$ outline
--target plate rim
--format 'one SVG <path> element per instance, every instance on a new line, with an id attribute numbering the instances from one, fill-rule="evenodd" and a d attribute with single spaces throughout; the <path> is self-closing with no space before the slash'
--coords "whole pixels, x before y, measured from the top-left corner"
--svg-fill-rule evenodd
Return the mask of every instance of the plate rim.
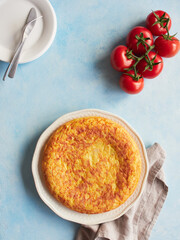
<path id="1" fill-rule="evenodd" d="M 37 142 L 33 156 L 32 161 L 31 170 L 32 168 L 32 173 L 36 189 L 40 197 L 45 204 L 55 213 L 60 217 L 66 220 L 67 220 L 81 224 L 85 224 L 90 225 L 98 224 L 114 220 L 118 218 L 127 212 L 137 201 L 140 197 L 144 189 L 147 178 L 149 166 L 146 149 L 142 140 L 138 133 L 134 130 L 135 129 L 121 117 L 117 115 L 103 110 L 97 109 L 82 109 L 84 110 L 75 111 L 65 114 L 60 117 L 47 127 L 40 136 Z M 133 202 L 128 206 L 120 213 L 116 214 L 115 212 L 113 216 L 110 216 L 103 219 L 96 219 L 90 220 L 85 217 L 89 215 L 94 216 L 96 216 L 104 214 L 104 213 L 96 214 L 86 214 L 75 212 L 77 211 L 69 210 L 79 215 L 79 218 L 77 219 L 74 218 L 73 215 L 69 216 L 64 215 L 58 210 L 56 208 L 44 195 L 42 187 L 42 186 L 39 185 L 42 184 L 38 168 L 38 164 L 40 160 L 37 156 L 41 151 L 44 144 L 40 143 L 45 139 L 48 139 L 49 137 L 58 127 L 66 122 L 71 121 L 68 118 L 74 119 L 79 117 L 76 115 L 80 115 L 84 113 L 85 114 L 92 113 L 92 117 L 94 112 L 96 117 L 99 114 L 102 114 L 108 116 L 107 118 L 114 117 L 118 119 L 124 123 L 129 129 L 131 131 L 134 133 L 138 140 L 141 145 L 144 157 L 145 169 L 145 171 L 141 186 L 137 196 Z M 63 120 L 63 119 L 67 119 L 65 120 L 63 121 L 65 122 L 58 125 L 59 122 Z M 118 209 L 118 208 L 115 209 L 105 213 L 107 213 L 110 213 Z M 52 201 L 56 201 L 54 198 Z M 59 203 L 60 204 L 63 206 L 63 204 Z"/>
<path id="2" fill-rule="evenodd" d="M 57 30 L 57 19 L 55 11 L 50 1 L 48 0 L 39 0 L 42 2 L 45 2 L 49 8 L 50 12 L 51 10 L 52 18 L 52 22 L 53 22 L 52 26 L 52 30 L 53 30 L 51 35 L 48 40 L 47 43 L 43 49 L 35 55 L 34 54 L 34 58 L 33 56 L 28 58 L 28 59 L 23 60 L 23 59 L 24 58 L 20 59 L 19 64 L 22 64 L 31 62 L 39 58 L 40 57 L 49 49 L 53 42 L 55 38 Z M 10 62 L 9 58 L 11 58 L 6 55 L 2 56 L 0 56 L 0 61 L 2 61 L 8 63 Z M 30 1 L 32 0 L 27 0 Z M 41 3 L 43 4 L 45 3 Z"/>

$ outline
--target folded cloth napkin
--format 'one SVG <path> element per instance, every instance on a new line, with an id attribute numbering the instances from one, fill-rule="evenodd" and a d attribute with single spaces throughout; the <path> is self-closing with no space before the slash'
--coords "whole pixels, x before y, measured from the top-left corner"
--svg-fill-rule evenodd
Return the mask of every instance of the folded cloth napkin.
<path id="1" fill-rule="evenodd" d="M 164 180 L 164 174 L 162 168 L 165 158 L 165 153 L 159 144 L 155 143 L 154 145 L 147 149 L 147 153 L 149 161 L 149 171 L 148 176 L 143 193 L 140 198 L 130 210 L 125 214 L 116 220 L 98 225 L 90 225 L 92 226 L 83 225 L 80 229 L 77 235 L 76 240 L 147 240 L 156 221 L 165 200 L 168 192 L 168 188 Z"/>

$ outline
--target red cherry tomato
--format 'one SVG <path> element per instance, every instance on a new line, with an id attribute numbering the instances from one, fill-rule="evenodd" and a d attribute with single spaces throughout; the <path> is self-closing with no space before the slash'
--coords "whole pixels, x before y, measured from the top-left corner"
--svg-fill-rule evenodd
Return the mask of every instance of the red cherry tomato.
<path id="1" fill-rule="evenodd" d="M 146 28 L 141 26 L 137 26 L 130 31 L 127 36 L 126 43 L 129 49 L 133 49 L 131 50 L 137 55 L 142 55 L 147 51 L 145 50 L 149 49 L 148 44 L 151 46 L 153 45 L 153 36 L 151 32 Z M 142 41 L 144 38 L 145 46 L 142 43 Z M 138 43 L 138 42 L 140 42 L 139 46 Z M 139 39 L 139 40 L 137 39 L 138 37 Z"/>
<path id="2" fill-rule="evenodd" d="M 166 23 L 169 31 L 171 27 L 171 19 L 169 15 L 166 12 L 159 10 L 156 11 L 149 14 L 146 20 L 146 25 L 149 30 L 150 30 L 153 35 L 158 36 L 162 35 L 167 33 L 166 27 Z"/>
<path id="3" fill-rule="evenodd" d="M 143 90 L 144 84 L 144 80 L 145 79 L 141 78 L 137 81 L 134 80 L 132 76 L 130 76 L 125 73 L 123 73 L 120 78 L 119 84 L 120 84 L 121 89 L 127 93 L 132 94 L 136 94 Z M 130 74 L 134 76 L 135 74 L 133 70 L 129 71 L 128 74 Z"/>
<path id="4" fill-rule="evenodd" d="M 115 70 L 123 72 L 124 70 L 125 72 L 125 68 L 128 68 L 132 66 L 134 62 L 134 60 L 132 59 L 128 59 L 128 56 L 127 55 L 129 51 L 127 47 L 122 45 L 117 46 L 112 52 L 111 55 L 111 62 L 112 66 Z"/>
<path id="5" fill-rule="evenodd" d="M 168 58 L 175 56 L 179 51 L 180 49 L 180 41 L 175 37 L 170 38 L 172 39 L 166 39 L 166 35 L 164 36 L 159 36 L 155 41 L 155 49 L 160 56 Z"/>
<path id="6" fill-rule="evenodd" d="M 162 70 L 163 68 L 163 61 L 161 57 L 157 54 L 156 53 L 151 51 L 148 55 L 151 62 L 149 65 L 147 61 L 148 60 L 147 56 L 145 61 L 144 57 L 137 65 L 137 69 L 139 74 L 140 73 L 144 78 L 154 78 L 158 76 Z M 150 67 L 147 70 L 146 69 L 145 71 L 146 67 Z"/>

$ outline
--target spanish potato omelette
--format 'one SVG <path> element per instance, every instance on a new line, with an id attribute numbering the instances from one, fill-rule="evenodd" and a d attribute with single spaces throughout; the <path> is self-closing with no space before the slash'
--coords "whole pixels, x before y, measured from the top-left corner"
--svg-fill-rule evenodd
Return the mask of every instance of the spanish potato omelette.
<path id="1" fill-rule="evenodd" d="M 57 200 L 72 210 L 83 213 L 92 214 L 107 212 L 118 207 L 128 199 L 134 191 L 137 185 L 141 171 L 141 159 L 138 147 L 131 135 L 126 131 L 124 127 L 109 119 L 101 117 L 84 117 L 75 119 L 66 123 L 61 126 L 51 135 L 44 148 L 42 162 L 42 169 L 48 189 Z"/>

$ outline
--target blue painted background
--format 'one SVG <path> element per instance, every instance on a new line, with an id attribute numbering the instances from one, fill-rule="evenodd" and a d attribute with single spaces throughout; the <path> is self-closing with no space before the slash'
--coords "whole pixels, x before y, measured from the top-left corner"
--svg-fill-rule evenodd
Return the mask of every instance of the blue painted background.
<path id="1" fill-rule="evenodd" d="M 159 218 L 152 232 L 150 239 L 155 240 L 170 240 L 180 239 L 180 224 L 178 220 L 180 215 L 180 189 L 179 185 L 180 167 L 180 125 L 180 79 L 179 75 L 180 55 L 164 60 L 164 69 L 160 76 L 151 80 L 146 79 L 143 92 L 135 96 L 128 95 L 121 91 L 118 85 L 119 74 L 112 69 L 109 62 L 109 56 L 112 49 L 119 43 L 124 43 L 124 39 L 131 28 L 137 25 L 144 24 L 144 20 L 151 10 L 163 9 L 172 16 L 172 28 L 171 33 L 179 32 L 178 36 L 180 39 L 180 1 L 176 0 L 171 1 L 167 0 L 161 1 L 153 0 L 149 1 L 137 0 L 122 1 L 118 0 L 93 0 L 89 1 L 79 0 L 68 0 L 64 1 L 52 0 L 57 15 L 58 25 L 57 34 L 52 46 L 44 55 L 34 62 L 19 66 L 17 74 L 15 79 L 9 79 L 5 82 L 0 81 L 0 240 L 37 240 L 41 239 L 72 240 L 74 237 L 79 225 L 64 220 L 55 215 L 40 199 L 35 189 L 31 172 L 31 161 L 36 142 L 42 132 L 55 120 L 63 114 L 76 110 L 87 108 L 99 108 L 119 115 L 129 122 L 141 136 L 146 146 L 159 142 L 167 152 L 167 158 L 164 167 L 166 177 L 169 188 L 169 194 Z M 0 62 L 0 77 L 2 77 L 8 64 Z"/>

